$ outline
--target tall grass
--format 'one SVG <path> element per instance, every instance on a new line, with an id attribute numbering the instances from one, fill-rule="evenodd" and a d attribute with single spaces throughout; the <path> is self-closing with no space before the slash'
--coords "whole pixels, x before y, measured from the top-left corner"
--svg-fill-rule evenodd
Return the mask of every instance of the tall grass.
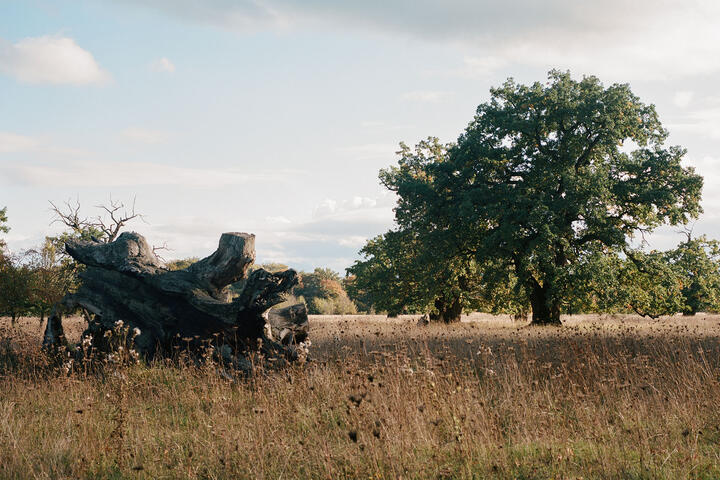
<path id="1" fill-rule="evenodd" d="M 64 372 L 47 364 L 35 345 L 35 322 L 1 333 L 8 340 L 0 349 L 0 478 L 627 478 L 720 478 L 720 317 L 671 318 L 651 323 L 632 318 L 568 318 L 564 328 L 530 328 L 501 319 L 482 317 L 459 325 L 418 327 L 410 320 L 387 321 L 371 317 L 311 317 L 313 362 L 284 371 L 258 372 L 253 378 L 231 382 L 209 367 L 185 367 L 160 363 L 109 368 L 102 373 Z"/>

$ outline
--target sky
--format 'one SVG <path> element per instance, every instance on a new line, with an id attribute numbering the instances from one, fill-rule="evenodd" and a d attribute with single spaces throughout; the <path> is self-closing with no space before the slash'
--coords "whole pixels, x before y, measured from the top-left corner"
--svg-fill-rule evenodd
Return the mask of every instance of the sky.
<path id="1" fill-rule="evenodd" d="M 713 0 L 503 0 L 369 0 L 361 1 L 299 0 L 0 0 L 0 208 L 6 205 L 11 231 L 4 237 L 13 252 L 39 245 L 45 237 L 63 230 L 53 219 L 49 202 L 78 201 L 87 217 L 101 213 L 95 206 L 114 200 L 134 205 L 145 218 L 128 225 L 155 245 L 167 244 L 166 259 L 210 255 L 221 233 L 231 230 L 256 233 L 257 262 L 278 262 L 303 270 L 326 266 L 341 272 L 355 261 L 365 241 L 392 228 L 395 198 L 378 183 L 378 170 L 395 164 L 399 141 L 413 144 L 431 135 L 453 142 L 472 119 L 477 105 L 489 99 L 489 89 L 512 77 L 522 84 L 545 80 L 550 69 L 570 70 L 573 76 L 597 75 L 604 84 L 628 83 L 643 102 L 655 104 L 672 143 L 687 148 L 686 163 L 705 176 L 704 214 L 693 226 L 694 233 L 720 238 L 720 2 Z M 676 228 L 664 227 L 648 239 L 650 248 L 669 248 L 682 239 Z"/>

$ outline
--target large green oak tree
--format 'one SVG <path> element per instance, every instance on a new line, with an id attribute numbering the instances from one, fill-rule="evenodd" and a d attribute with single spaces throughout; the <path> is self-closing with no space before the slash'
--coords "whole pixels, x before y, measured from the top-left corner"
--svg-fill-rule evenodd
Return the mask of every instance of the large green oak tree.
<path id="1" fill-rule="evenodd" d="M 442 247 L 440 258 L 465 258 L 493 269 L 482 274 L 489 279 L 513 277 L 516 291 L 529 299 L 534 324 L 560 324 L 560 314 L 571 298 L 573 287 L 588 270 L 579 267 L 590 254 L 628 252 L 633 238 L 664 224 L 683 224 L 700 213 L 702 179 L 692 168 L 683 166 L 684 148 L 665 145 L 667 134 L 653 105 L 643 104 L 626 83 L 606 87 L 593 75 L 576 82 L 568 72 L 550 71 L 547 82 L 522 85 L 510 79 L 500 87 L 491 89 L 491 100 L 480 105 L 473 120 L 455 143 L 442 147 L 425 144 L 427 155 L 413 155 L 405 146 L 398 166 L 381 172 L 381 181 L 400 198 L 395 212 L 399 231 L 412 231 L 427 239 L 427 248 Z"/>

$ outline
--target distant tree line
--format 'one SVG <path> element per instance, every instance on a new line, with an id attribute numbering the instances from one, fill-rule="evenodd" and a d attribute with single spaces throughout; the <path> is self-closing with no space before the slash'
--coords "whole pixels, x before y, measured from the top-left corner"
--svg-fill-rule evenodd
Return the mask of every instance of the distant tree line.
<path id="1" fill-rule="evenodd" d="M 317 268 L 312 272 L 299 272 L 300 281 L 285 304 L 305 302 L 310 314 L 386 313 L 390 315 L 428 313 L 436 321 L 453 321 L 463 312 L 477 311 L 512 314 L 525 319 L 531 306 L 527 293 L 509 270 L 470 259 L 448 255 L 449 249 L 434 250 L 432 256 L 425 258 L 421 238 L 404 231 L 391 231 L 369 241 L 361 252 L 366 258 L 355 263 L 345 278 L 328 268 Z M 564 304 L 563 313 L 634 313 L 651 317 L 680 313 L 691 315 L 701 311 L 720 312 L 720 243 L 704 236 L 693 237 L 687 229 L 683 240 L 676 248 L 666 251 L 589 251 L 575 267 L 572 294 Z M 14 321 L 21 316 L 38 316 L 42 322 L 56 302 L 77 286 L 78 266 L 64 252 L 64 242 L 71 237 L 105 242 L 118 234 L 120 229 L 99 229 L 71 219 L 69 230 L 55 237 L 47 237 L 41 246 L 14 254 L 7 251 L 4 240 L 0 236 L 0 315 L 9 317 Z M 198 261 L 197 256 L 166 262 L 167 268 L 173 270 L 183 269 Z M 276 262 L 252 266 L 274 272 L 285 270 L 288 266 Z M 6 207 L 0 210 L 0 233 L 8 233 Z M 238 283 L 231 287 L 231 295 L 239 293 L 244 285 Z M 70 211 L 77 211 L 74 206 L 57 217 L 65 218 Z M 126 215 L 118 217 L 123 223 L 128 222 Z"/>
<path id="2" fill-rule="evenodd" d="M 299 284 L 293 288 L 290 296 L 281 304 L 275 307 L 280 308 L 287 305 L 305 302 L 309 314 L 326 315 L 333 315 L 354 314 L 359 312 L 357 305 L 349 296 L 347 292 L 347 286 L 348 278 L 341 278 L 340 274 L 328 268 L 317 268 L 312 272 L 298 272 Z M 167 268 L 171 270 L 177 270 L 186 268 L 199 260 L 196 256 L 184 259 L 174 260 L 166 263 Z M 252 264 L 251 269 L 262 268 L 270 272 L 275 273 L 289 269 L 287 265 L 279 263 L 264 263 L 258 265 Z M 243 288 L 245 282 L 241 281 L 230 286 L 231 296 L 239 294 Z"/>
<path id="3" fill-rule="evenodd" d="M 46 317 L 53 305 L 61 299 L 65 293 L 72 289 L 76 281 L 75 273 L 72 265 L 61 260 L 52 239 L 47 238 L 42 246 L 16 254 L 11 254 L 6 251 L 0 252 L 0 315 L 10 317 L 13 324 L 21 316 L 35 316 L 40 317 L 41 321 Z"/>
<path id="4" fill-rule="evenodd" d="M 594 313 L 633 313 L 652 318 L 679 313 L 692 316 L 699 312 L 720 313 L 720 243 L 705 236 L 693 238 L 689 235 L 676 248 L 665 251 L 632 252 L 628 255 L 620 253 L 595 253 L 588 255 L 573 273 L 578 280 L 572 287 L 570 296 L 566 298 L 561 312 L 567 314 Z M 412 263 L 416 259 L 403 257 L 412 253 L 404 250 L 402 255 L 391 259 L 392 251 L 385 250 L 388 238 L 393 242 L 392 235 L 385 234 L 369 241 L 362 252 L 366 257 L 348 270 L 353 274 L 345 280 L 349 296 L 358 306 L 359 311 L 385 312 L 391 315 L 429 313 L 431 319 L 448 322 L 459 320 L 460 314 L 476 311 L 509 314 L 525 319 L 530 312 L 530 299 L 512 275 L 504 271 L 472 270 L 478 266 L 470 264 L 436 274 L 430 270 L 416 270 Z M 488 275 L 502 275 L 501 282 L 496 278 L 488 279 Z"/>

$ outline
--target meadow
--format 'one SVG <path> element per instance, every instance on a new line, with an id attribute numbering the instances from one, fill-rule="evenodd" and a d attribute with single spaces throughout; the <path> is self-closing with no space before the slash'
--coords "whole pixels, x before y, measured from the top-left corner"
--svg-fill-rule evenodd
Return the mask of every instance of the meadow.
<path id="1" fill-rule="evenodd" d="M 506 317 L 474 314 L 459 324 L 416 326 L 416 317 L 344 316 L 311 316 L 311 362 L 282 370 L 258 370 L 252 378 L 233 380 L 221 376 L 214 365 L 190 366 L 157 362 L 150 365 L 109 365 L 101 372 L 65 371 L 49 365 L 38 346 L 42 328 L 37 318 L 22 319 L 16 327 L 0 318 L 0 479 L 90 478 L 207 479 L 242 478 L 394 479 L 435 478 L 619 478 L 643 479 L 720 478 L 720 315 L 668 316 L 651 322 L 635 316 L 563 316 L 564 327 L 530 327 Z M 69 335 L 79 336 L 81 321 L 73 319 Z"/>

